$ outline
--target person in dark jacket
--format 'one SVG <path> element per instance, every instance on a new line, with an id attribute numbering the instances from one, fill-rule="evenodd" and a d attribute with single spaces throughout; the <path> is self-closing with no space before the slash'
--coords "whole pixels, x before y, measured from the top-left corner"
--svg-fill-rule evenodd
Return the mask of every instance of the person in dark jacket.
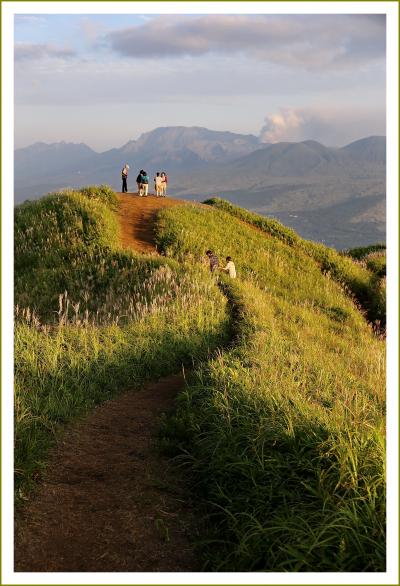
<path id="1" fill-rule="evenodd" d="M 142 197 L 143 193 L 142 192 L 142 178 L 144 171 L 142 170 L 141 169 L 136 179 L 137 187 L 139 196 Z"/>
<path id="2" fill-rule="evenodd" d="M 213 273 L 217 270 L 219 263 L 217 255 L 214 254 L 211 250 L 207 250 L 206 253 L 207 257 L 208 256 L 210 263 L 210 269 L 211 273 Z"/>
<path id="3" fill-rule="evenodd" d="M 123 193 L 127 193 L 128 191 L 127 182 L 129 167 L 129 165 L 127 164 L 123 167 L 122 172 L 122 191 Z"/>

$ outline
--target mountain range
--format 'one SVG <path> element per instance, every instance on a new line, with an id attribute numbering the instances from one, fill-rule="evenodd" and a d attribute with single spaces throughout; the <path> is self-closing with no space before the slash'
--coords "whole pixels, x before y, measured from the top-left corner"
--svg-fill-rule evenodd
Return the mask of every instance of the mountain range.
<path id="1" fill-rule="evenodd" d="M 385 240 L 386 138 L 381 136 L 367 137 L 340 148 L 327 147 L 316 141 L 262 143 L 256 136 L 210 130 L 197 127 L 162 127 L 141 135 L 138 140 L 132 140 L 121 147 L 98 153 L 83 143 L 78 144 L 61 142 L 52 144 L 38 143 L 15 151 L 15 203 L 40 197 L 45 193 L 65 187 L 77 187 L 89 184 L 106 183 L 120 191 L 120 171 L 125 162 L 130 165 L 129 189 L 136 189 L 135 179 L 138 171 L 144 167 L 152 177 L 156 171 L 166 170 L 169 176 L 169 195 L 187 199 L 200 200 L 217 195 L 249 209 L 276 217 L 299 232 L 304 237 L 320 241 L 337 248 L 348 248 Z"/>

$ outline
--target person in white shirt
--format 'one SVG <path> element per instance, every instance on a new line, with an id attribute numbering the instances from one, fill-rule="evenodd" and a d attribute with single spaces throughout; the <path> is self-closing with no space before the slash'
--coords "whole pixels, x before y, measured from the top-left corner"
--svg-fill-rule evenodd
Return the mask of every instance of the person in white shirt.
<path id="1" fill-rule="evenodd" d="M 229 274 L 230 278 L 236 278 L 236 270 L 235 265 L 230 256 L 228 256 L 227 255 L 226 260 L 227 263 L 224 269 L 222 270 Z"/>
<path id="2" fill-rule="evenodd" d="M 162 195 L 163 188 L 162 185 L 162 178 L 159 172 L 157 172 L 155 177 L 154 178 L 155 185 L 156 197 L 161 197 Z"/>

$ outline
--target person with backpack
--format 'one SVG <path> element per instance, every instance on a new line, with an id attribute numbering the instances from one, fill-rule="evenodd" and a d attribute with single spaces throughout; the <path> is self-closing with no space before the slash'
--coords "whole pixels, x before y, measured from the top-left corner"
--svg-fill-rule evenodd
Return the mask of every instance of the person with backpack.
<path id="1" fill-rule="evenodd" d="M 162 184 L 161 182 L 162 190 L 161 195 L 164 197 L 166 197 L 167 186 L 168 182 L 168 178 L 165 172 L 162 172 L 161 175 Z"/>
<path id="2" fill-rule="evenodd" d="M 137 187 L 137 192 L 140 197 L 142 197 L 142 176 L 144 172 L 145 171 L 141 170 L 140 171 L 136 179 Z"/>
<path id="3" fill-rule="evenodd" d="M 206 253 L 207 257 L 208 256 L 210 264 L 210 272 L 213 273 L 217 270 L 219 265 L 219 261 L 217 255 L 214 254 L 211 250 L 207 250 Z"/>
<path id="4" fill-rule="evenodd" d="M 122 172 L 122 193 L 127 193 L 128 191 L 127 182 L 129 167 L 129 165 L 127 164 L 123 167 Z"/>
<path id="5" fill-rule="evenodd" d="M 146 171 L 143 171 L 142 176 L 142 192 L 144 197 L 147 197 L 148 195 L 148 191 L 149 177 Z"/>

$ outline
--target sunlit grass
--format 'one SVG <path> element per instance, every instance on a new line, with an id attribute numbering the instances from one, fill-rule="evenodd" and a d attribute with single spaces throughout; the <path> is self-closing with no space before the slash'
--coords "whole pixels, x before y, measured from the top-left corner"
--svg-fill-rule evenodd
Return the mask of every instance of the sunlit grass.
<path id="1" fill-rule="evenodd" d="M 354 296 L 364 309 L 369 320 L 380 330 L 384 330 L 386 323 L 386 305 L 385 292 L 371 272 L 376 272 L 372 265 L 353 262 L 351 258 L 359 259 L 364 257 L 370 252 L 385 249 L 385 245 L 379 244 L 347 251 L 347 255 L 339 253 L 335 250 L 318 243 L 301 238 L 295 231 L 283 225 L 275 219 L 259 215 L 239 207 L 219 198 L 213 198 L 205 202 L 210 206 L 222 210 L 239 219 L 255 227 L 294 248 L 298 251 L 302 251 L 315 261 L 324 273 L 329 273 L 333 279 L 346 288 L 348 292 Z"/>
<path id="2" fill-rule="evenodd" d="M 144 380 L 179 370 L 184 363 L 195 368 L 175 414 L 165 421 L 164 444 L 187 470 L 208 529 L 203 538 L 205 569 L 231 571 L 384 571 L 385 563 L 385 346 L 362 312 L 360 292 L 383 291 L 383 280 L 367 268 L 367 257 L 356 263 L 321 245 L 308 244 L 281 224 L 258 217 L 214 201 L 214 206 L 178 206 L 160 213 L 157 225 L 157 245 L 166 257 L 147 257 L 120 250 L 115 212 L 116 196 L 106 188 L 89 187 L 79 192 L 58 193 L 36 203 L 20 206 L 16 212 L 16 314 L 15 347 L 16 486 L 20 498 L 24 498 L 33 475 L 44 468 L 47 449 L 65 423 L 124 389 L 138 387 Z M 222 259 L 232 255 L 239 273 L 236 281 L 209 272 L 205 251 L 211 247 Z M 384 294 L 376 307 L 384 307 Z"/>
<path id="3" fill-rule="evenodd" d="M 162 212 L 158 226 L 158 238 L 166 253 L 176 258 L 200 261 L 206 249 L 211 248 L 223 258 L 227 253 L 235 259 L 239 277 L 236 283 L 223 276 L 224 288 L 237 312 L 236 345 L 200 368 L 190 382 L 177 414 L 165 427 L 166 443 L 191 472 L 194 485 L 202 497 L 208 516 L 208 535 L 205 542 L 206 569 L 232 571 L 382 571 L 385 567 L 385 451 L 385 344 L 374 333 L 343 286 L 321 272 L 319 264 L 294 245 L 261 233 L 221 211 L 188 206 Z"/>
<path id="4" fill-rule="evenodd" d="M 15 451 L 17 496 L 23 498 L 30 486 L 32 477 L 44 467 L 47 451 L 62 425 L 96 404 L 128 388 L 135 388 L 145 380 L 178 371 L 185 364 L 207 357 L 228 335 L 228 318 L 226 300 L 206 271 L 202 272 L 167 259 L 146 257 L 118 249 L 118 228 L 113 210 L 116 201 L 105 188 L 86 188 L 80 193 L 71 192 L 49 196 L 40 201 L 22 206 L 16 210 L 15 332 Z M 32 260 L 32 266 L 27 263 L 26 256 Z"/>

